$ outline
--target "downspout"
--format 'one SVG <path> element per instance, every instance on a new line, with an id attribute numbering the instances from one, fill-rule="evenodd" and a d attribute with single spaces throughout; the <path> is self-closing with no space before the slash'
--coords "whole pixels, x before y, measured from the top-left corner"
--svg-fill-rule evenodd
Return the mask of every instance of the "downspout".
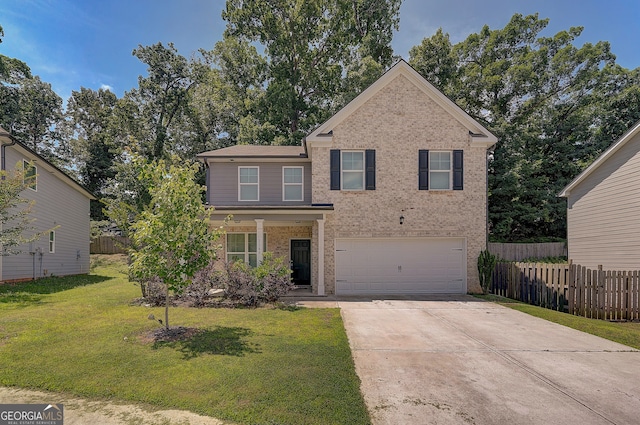
<path id="1" fill-rule="evenodd" d="M 4 133 L 0 133 L 0 137 L 4 136 L 8 137 L 11 143 L 5 144 L 0 141 L 0 170 L 5 172 L 6 168 L 6 146 L 12 146 L 16 144 L 16 140 L 7 132 L 2 132 Z M 0 282 L 4 281 L 3 280 L 2 263 L 2 256 L 0 256 Z M 5 177 L 3 174 L 1 179 L 5 181 Z M 0 222 L 0 230 L 2 230 L 2 225 Z M 0 250 L 4 250 L 2 246 L 0 246 Z"/>
<path id="2" fill-rule="evenodd" d="M 489 204 L 488 200 L 489 182 L 488 175 L 489 177 L 489 158 L 492 153 L 491 149 L 487 149 L 486 155 L 485 178 L 485 217 L 486 215 L 485 222 L 485 234 L 486 232 L 485 241 L 485 250 L 489 250 Z"/>

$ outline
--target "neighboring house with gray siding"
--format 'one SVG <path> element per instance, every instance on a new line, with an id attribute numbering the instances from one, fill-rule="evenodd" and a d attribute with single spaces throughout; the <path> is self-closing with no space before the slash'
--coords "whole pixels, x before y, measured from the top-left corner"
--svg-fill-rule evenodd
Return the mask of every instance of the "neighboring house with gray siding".
<path id="1" fill-rule="evenodd" d="M 36 232 L 46 232 L 39 240 L 19 248 L 22 252 L 16 255 L 0 256 L 0 282 L 28 280 L 48 276 L 59 276 L 89 273 L 90 216 L 89 205 L 94 196 L 62 171 L 16 140 L 6 131 L 0 128 L 1 160 L 2 167 L 7 170 L 11 170 L 19 163 L 33 163 L 37 174 L 35 187 L 24 189 L 20 196 L 26 199 L 35 201 L 31 215 L 36 219 L 33 224 Z"/>
<path id="2" fill-rule="evenodd" d="M 569 258 L 576 264 L 595 269 L 601 264 L 605 270 L 640 270 L 640 120 L 569 184 L 558 196 L 567 198 L 568 250 Z"/>
<path id="3" fill-rule="evenodd" d="M 305 138 L 300 146 L 264 146 L 240 145 L 202 153 L 198 157 L 207 167 L 207 201 L 215 210 L 212 218 L 217 226 L 230 214 L 220 261 L 242 260 L 252 264 L 259 263 L 265 250 L 289 260 L 294 280 L 298 285 L 309 285 L 315 294 L 366 294 L 461 293 L 481 291 L 476 266 L 479 252 L 486 248 L 486 169 L 487 151 L 498 139 L 430 84 L 404 61 L 400 61 L 346 106 Z"/>

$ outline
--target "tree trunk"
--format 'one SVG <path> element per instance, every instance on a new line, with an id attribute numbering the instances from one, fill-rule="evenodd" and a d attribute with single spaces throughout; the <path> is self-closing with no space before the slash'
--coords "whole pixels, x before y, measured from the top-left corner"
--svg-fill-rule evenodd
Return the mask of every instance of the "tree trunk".
<path id="1" fill-rule="evenodd" d="M 169 289 L 167 284 L 166 290 L 165 309 L 165 326 L 168 331 L 169 329 Z"/>

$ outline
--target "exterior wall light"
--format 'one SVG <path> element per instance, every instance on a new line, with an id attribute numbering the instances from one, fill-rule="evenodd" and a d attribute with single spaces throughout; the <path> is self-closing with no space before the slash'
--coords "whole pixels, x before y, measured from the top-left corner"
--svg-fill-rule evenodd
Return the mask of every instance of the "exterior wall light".
<path id="1" fill-rule="evenodd" d="M 401 226 L 404 222 L 405 217 L 402 215 L 401 215 L 399 219 L 400 223 Z"/>

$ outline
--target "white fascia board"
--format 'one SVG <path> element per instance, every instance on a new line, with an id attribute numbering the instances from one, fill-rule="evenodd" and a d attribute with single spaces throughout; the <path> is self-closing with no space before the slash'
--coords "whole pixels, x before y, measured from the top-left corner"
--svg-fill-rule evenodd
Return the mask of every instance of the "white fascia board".
<path id="1" fill-rule="evenodd" d="M 560 197 L 568 197 L 571 191 L 597 169 L 600 165 L 604 163 L 629 141 L 635 137 L 636 135 L 640 133 L 640 121 L 637 121 L 622 137 L 606 150 L 590 165 L 564 188 L 557 196 Z"/>
<path id="2" fill-rule="evenodd" d="M 425 79 L 407 63 L 401 60 L 384 74 L 375 82 L 328 120 L 306 137 L 307 143 L 313 147 L 330 147 L 332 142 L 331 131 L 344 120 L 398 76 L 403 75 L 413 83 L 437 104 L 450 114 L 474 135 L 472 139 L 474 144 L 481 144 L 489 147 L 497 143 L 497 137 L 490 132 L 447 97 Z"/>

